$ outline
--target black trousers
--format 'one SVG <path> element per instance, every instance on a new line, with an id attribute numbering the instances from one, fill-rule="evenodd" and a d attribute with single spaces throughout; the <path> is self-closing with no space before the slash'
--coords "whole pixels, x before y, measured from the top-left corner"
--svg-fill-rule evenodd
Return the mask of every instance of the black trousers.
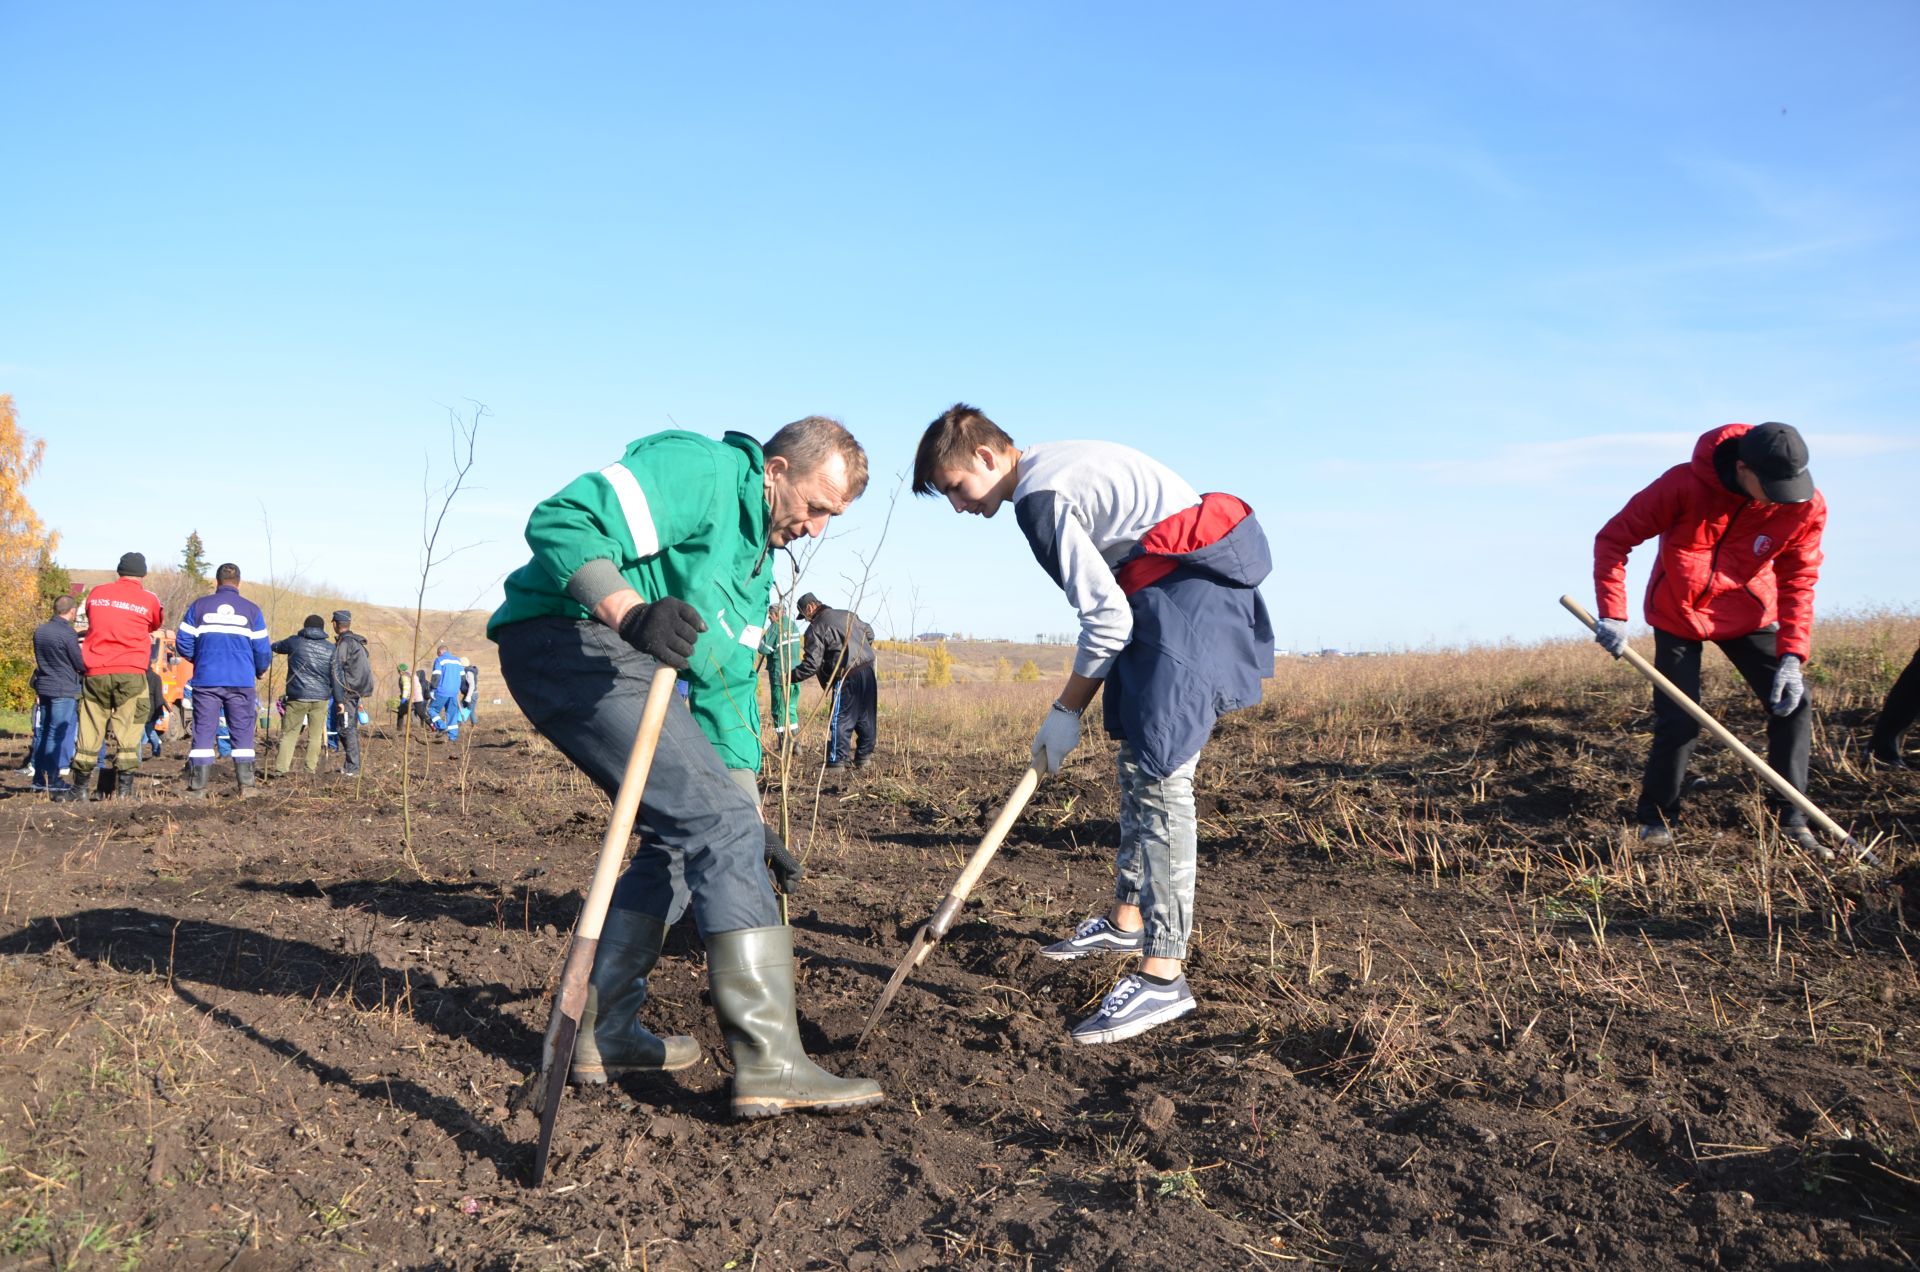
<path id="1" fill-rule="evenodd" d="M 849 671 L 834 689 L 828 753 L 828 764 L 845 764 L 850 757 L 856 763 L 867 761 L 876 747 L 877 681 L 873 663 L 866 663 Z"/>
<path id="2" fill-rule="evenodd" d="M 1920 649 L 1915 655 L 1893 685 L 1880 711 L 1870 742 L 1871 750 L 1885 760 L 1899 755 L 1903 736 L 1920 715 Z"/>
<path id="3" fill-rule="evenodd" d="M 1654 734 L 1636 815 L 1642 826 L 1671 820 L 1677 815 L 1686 768 L 1701 729 L 1695 720 L 1657 688 L 1653 691 Z M 1768 764 L 1797 790 L 1807 790 L 1811 741 L 1810 697 L 1804 697 L 1792 714 L 1783 717 L 1767 712 Z M 1764 630 L 1742 637 L 1715 642 L 1765 706 L 1779 662 L 1775 630 Z M 1699 702 L 1703 643 L 1656 630 L 1654 666 L 1690 698 Z M 1768 790 L 1784 827 L 1805 826 L 1806 815 Z"/>

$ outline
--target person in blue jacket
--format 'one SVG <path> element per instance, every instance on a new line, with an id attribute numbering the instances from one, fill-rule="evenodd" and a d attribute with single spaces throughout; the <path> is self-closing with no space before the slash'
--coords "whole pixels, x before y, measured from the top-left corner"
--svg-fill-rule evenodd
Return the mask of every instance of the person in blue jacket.
<path id="1" fill-rule="evenodd" d="M 219 752 L 218 733 L 223 714 L 227 723 L 240 794 L 245 798 L 254 792 L 255 735 L 258 716 L 257 681 L 271 665 L 273 654 L 265 617 L 259 607 L 239 593 L 240 568 L 231 562 L 217 567 L 215 592 L 194 601 L 185 612 L 176 634 L 176 650 L 195 667 L 190 684 L 194 695 L 192 740 L 189 755 L 189 798 L 205 798 L 209 772 Z"/>
<path id="2" fill-rule="evenodd" d="M 446 733 L 450 741 L 457 741 L 459 734 L 459 701 L 462 678 L 465 668 L 461 659 L 451 653 L 446 645 L 438 648 L 430 673 L 432 694 L 428 709 L 428 721 L 434 729 Z"/>

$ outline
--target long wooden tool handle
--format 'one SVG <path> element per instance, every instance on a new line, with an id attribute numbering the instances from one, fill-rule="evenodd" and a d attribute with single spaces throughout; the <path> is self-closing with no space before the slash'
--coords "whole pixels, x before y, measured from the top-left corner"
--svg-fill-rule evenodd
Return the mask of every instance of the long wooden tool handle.
<path id="1" fill-rule="evenodd" d="M 674 694 L 675 670 L 661 666 L 653 676 L 596 865 L 550 1013 L 536 1095 L 542 1120 L 532 1176 L 536 1187 L 543 1180 L 558 1102 L 570 1066 L 573 1038 L 584 1011 L 590 974 L 615 884 L 618 879 L 665 718 Z"/>
<path id="2" fill-rule="evenodd" d="M 595 871 L 576 931 L 576 939 L 597 940 L 603 927 L 612 894 L 626 857 L 626 850 L 658 744 L 664 720 L 673 698 L 676 673 L 673 668 L 660 666 L 651 681 L 636 736 L 613 808 Z"/>
<path id="3" fill-rule="evenodd" d="M 1635 650 L 1627 646 L 1620 657 L 1635 667 L 1659 689 L 1756 771 L 1762 778 L 1830 835 L 1846 844 L 1852 841 L 1849 833 L 1830 818 L 1696 702 L 1691 699 Z M 1563 595 L 1559 602 L 1590 630 L 1597 631 L 1597 622 L 1588 611 L 1570 596 Z"/>
<path id="4" fill-rule="evenodd" d="M 1038 769 L 1030 765 L 986 833 L 947 895 L 927 924 L 929 943 L 920 951 L 922 961 L 931 949 L 933 942 L 944 936 L 1035 790 L 1039 779 Z"/>

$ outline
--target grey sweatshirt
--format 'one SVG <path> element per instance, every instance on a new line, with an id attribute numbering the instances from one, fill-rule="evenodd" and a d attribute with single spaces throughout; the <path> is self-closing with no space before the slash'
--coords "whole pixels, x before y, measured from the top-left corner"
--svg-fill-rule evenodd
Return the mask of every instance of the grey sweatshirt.
<path id="1" fill-rule="evenodd" d="M 1132 609 L 1114 574 L 1114 568 L 1132 554 L 1140 539 L 1159 522 L 1200 502 L 1200 495 L 1171 469 L 1139 451 L 1120 444 L 1100 441 L 1068 441 L 1033 445 L 1022 451 L 1012 500 L 1017 521 L 1037 560 L 1066 594 L 1079 616 L 1081 629 L 1073 671 L 1103 680 L 1113 659 L 1132 637 Z"/>

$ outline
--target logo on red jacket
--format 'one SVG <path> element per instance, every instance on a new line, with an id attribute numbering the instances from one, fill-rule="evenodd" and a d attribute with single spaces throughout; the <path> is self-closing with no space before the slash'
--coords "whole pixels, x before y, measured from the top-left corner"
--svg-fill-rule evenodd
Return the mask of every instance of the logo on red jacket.
<path id="1" fill-rule="evenodd" d="M 1756 536 L 1753 545 L 1754 554 L 1759 557 L 1765 557 L 1773 546 L 1774 542 L 1769 535 L 1763 533 Z"/>

